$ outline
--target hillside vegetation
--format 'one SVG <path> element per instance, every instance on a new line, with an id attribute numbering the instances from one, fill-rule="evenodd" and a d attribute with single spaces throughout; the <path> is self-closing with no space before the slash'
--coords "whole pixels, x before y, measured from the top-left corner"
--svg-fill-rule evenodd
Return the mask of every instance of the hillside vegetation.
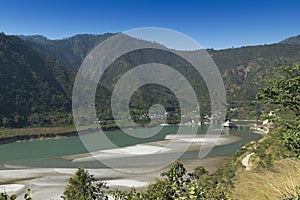
<path id="1" fill-rule="evenodd" d="M 300 199 L 300 192 L 299 188 L 300 184 L 300 159 L 299 145 L 300 143 L 300 119 L 299 121 L 300 113 L 300 65 L 296 65 L 292 67 L 280 67 L 280 74 L 274 78 L 269 80 L 265 88 L 260 89 L 256 99 L 263 104 L 273 104 L 276 108 L 275 115 L 264 116 L 273 123 L 274 129 L 257 142 L 251 142 L 239 150 L 222 164 L 215 172 L 209 173 L 201 166 L 196 168 L 194 172 L 188 173 L 180 163 L 176 162 L 172 164 L 170 170 L 162 174 L 162 178 L 151 184 L 144 190 L 140 192 L 133 190 L 129 192 L 115 191 L 113 192 L 115 199 L 131 199 L 135 200 L 146 199 L 155 199 L 155 198 L 172 200 L 173 199 L 272 199 L 295 200 Z M 248 154 L 252 155 L 249 161 L 250 169 L 245 168 L 242 164 L 242 161 Z"/>
<path id="2" fill-rule="evenodd" d="M 263 115 L 262 118 L 267 118 L 271 122 L 273 127 L 271 131 L 265 135 L 262 139 L 256 142 L 250 142 L 228 159 L 214 172 L 210 173 L 200 166 L 195 168 L 193 172 L 187 172 L 183 165 L 177 161 L 171 164 L 170 169 L 160 175 L 162 176 L 145 189 L 139 192 L 134 189 L 127 191 L 116 190 L 108 192 L 115 199 L 143 200 L 148 199 L 161 199 L 165 200 L 186 199 L 224 199 L 269 199 L 296 200 L 300 198 L 300 154 L 299 150 L 300 138 L 299 136 L 300 132 L 300 86 L 300 65 L 296 65 L 292 67 L 280 67 L 279 75 L 269 80 L 264 88 L 261 88 L 257 96 L 258 102 L 264 104 L 272 104 L 276 108 L 275 115 Z M 73 181 L 69 181 L 66 191 L 66 199 L 71 199 L 77 192 L 69 193 L 71 187 L 75 186 Z M 250 168 L 243 166 L 242 161 L 247 155 L 251 155 L 249 162 Z M 108 188 L 101 185 L 97 188 L 106 193 Z M 90 194 L 94 194 L 96 190 L 91 188 Z M 99 199 L 106 199 L 103 196 Z"/>
<path id="3" fill-rule="evenodd" d="M 72 88 L 72 84 L 74 77 L 74 72 L 65 67 L 59 62 L 49 57 L 43 55 L 28 46 L 19 38 L 15 36 L 7 36 L 3 34 L 0 34 L 0 119 L 0 126 L 11 127 L 23 127 L 29 125 L 38 125 L 47 123 L 51 123 L 55 124 L 59 120 L 59 116 L 65 117 L 65 113 L 69 113 L 71 108 L 71 103 L 70 99 Z M 71 123 L 64 120 L 56 124 Z M 51 119 L 53 114 L 56 114 L 55 119 Z M 44 116 L 49 116 L 48 119 Z"/>
<path id="4" fill-rule="evenodd" d="M 170 165 L 169 169 L 161 174 L 161 177 L 140 191 L 133 188 L 129 191 L 115 190 L 109 190 L 106 184 L 97 179 L 87 171 L 79 168 L 69 180 L 64 192 L 62 199 L 71 200 L 107 200 L 109 195 L 118 200 L 150 200 L 154 199 L 167 200 L 205 200 L 209 199 L 214 200 L 249 199 L 266 199 L 297 200 L 300 198 L 300 101 L 300 65 L 293 66 L 283 66 L 279 68 L 278 75 L 268 80 L 265 87 L 260 89 L 256 97 L 258 103 L 265 105 L 272 105 L 275 109 L 272 115 L 262 115 L 262 118 L 268 119 L 273 128 L 260 140 L 256 142 L 250 142 L 240 149 L 232 156 L 223 163 L 216 171 L 211 173 L 201 166 L 195 168 L 192 172 L 188 172 L 180 162 L 176 161 Z M 5 193 L 0 193 L 0 200 L 14 200 L 16 195 L 9 196 Z M 243 162 L 244 158 L 251 155 L 246 167 Z M 30 189 L 25 196 L 26 200 L 31 200 Z"/>
<path id="5" fill-rule="evenodd" d="M 68 125 L 72 124 L 71 109 L 71 94 L 76 72 L 87 54 L 98 44 L 114 34 L 95 35 L 83 34 L 59 40 L 50 40 L 42 36 L 8 36 L 1 33 L 0 48 L 0 74 L 1 78 L 0 115 L 0 126 L 9 127 L 55 126 Z M 227 112 L 227 118 L 244 119 L 257 119 L 261 113 L 261 106 L 254 104 L 255 95 L 260 87 L 265 85 L 264 80 L 279 74 L 275 71 L 279 66 L 300 64 L 300 45 L 296 42 L 283 42 L 278 44 L 254 46 L 220 50 L 207 49 L 207 50 L 219 68 L 224 81 L 227 95 L 228 108 L 237 108 Z M 200 75 L 187 63 L 173 54 L 165 51 L 149 49 L 145 49 L 132 52 L 117 59 L 109 68 L 99 83 L 96 99 L 97 115 L 101 121 L 107 121 L 108 126 L 114 126 L 110 105 L 110 98 L 113 86 L 125 72 L 138 65 L 150 62 L 156 62 L 169 65 L 184 75 L 194 87 L 200 103 L 200 108 L 202 117 L 210 114 L 209 110 L 210 100 L 205 83 Z M 146 125 L 151 119 L 140 117 L 148 112 L 149 107 L 154 104 L 162 104 L 170 114 L 167 119 L 167 123 L 178 123 L 180 111 L 177 99 L 169 89 L 155 84 L 150 84 L 136 91 L 130 101 L 131 113 L 136 122 Z M 188 52 L 193 56 L 197 56 L 197 52 Z"/>
<path id="6" fill-rule="evenodd" d="M 300 45 L 300 35 L 297 35 L 299 36 L 290 37 L 280 42 L 282 44 L 296 45 Z"/>
<path id="7" fill-rule="evenodd" d="M 252 170 L 246 172 L 243 170 L 237 170 L 237 177 L 235 189 L 233 191 L 233 197 L 240 199 L 300 199 L 300 193 L 299 189 L 300 183 L 300 160 L 300 98 L 300 65 L 292 67 L 281 67 L 280 74 L 275 78 L 269 80 L 266 88 L 261 89 L 256 98 L 263 104 L 272 104 L 276 106 L 275 115 L 267 115 L 263 116 L 273 123 L 274 129 L 260 141 L 248 145 L 242 157 L 251 153 L 253 154 L 250 160 Z"/>

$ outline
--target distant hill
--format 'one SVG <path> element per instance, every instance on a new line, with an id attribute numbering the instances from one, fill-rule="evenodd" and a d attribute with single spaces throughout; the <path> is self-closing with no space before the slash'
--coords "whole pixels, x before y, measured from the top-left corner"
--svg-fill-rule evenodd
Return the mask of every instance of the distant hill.
<path id="1" fill-rule="evenodd" d="M 82 34 L 71 37 L 58 40 L 50 40 L 45 37 L 40 35 L 24 36 L 18 36 L 21 38 L 30 46 L 36 50 L 47 56 L 51 57 L 58 60 L 67 66 L 73 69 L 77 70 L 80 66 L 87 53 L 91 50 L 98 44 L 114 34 L 108 33 L 102 35 Z"/>
<path id="2" fill-rule="evenodd" d="M 38 123 L 39 115 L 41 114 L 56 112 L 70 112 L 71 104 L 70 97 L 72 90 L 72 84 L 74 77 L 74 73 L 63 65 L 51 58 L 43 55 L 26 45 L 24 41 L 15 36 L 7 36 L 3 34 L 0 34 L 0 105 L 0 124 L 3 126 L 11 126 L 16 127 L 23 126 L 30 123 Z M 35 114 L 35 119 L 29 119 L 31 114 Z"/>
<path id="3" fill-rule="evenodd" d="M 71 94 L 75 75 L 87 53 L 102 41 L 115 34 L 94 35 L 85 34 L 59 40 L 50 40 L 43 36 L 7 36 L 1 33 L 0 46 L 0 68 L 1 84 L 0 89 L 1 93 L 0 104 L 0 125 L 9 124 L 13 126 L 22 125 L 13 117 L 18 116 L 26 125 L 39 124 L 55 124 L 65 117 L 59 117 L 60 113 L 71 114 Z M 292 65 L 300 63 L 300 45 L 296 42 L 298 37 L 293 37 L 276 44 L 253 46 L 220 50 L 207 49 L 207 50 L 219 68 L 225 84 L 228 103 L 228 107 L 237 107 L 240 112 L 228 113 L 228 118 L 252 118 L 259 115 L 259 109 L 252 103 L 259 88 L 265 84 L 265 80 L 277 73 L 276 69 L 282 65 Z M 105 73 L 100 82 L 98 91 L 96 95 L 99 117 L 105 119 L 111 119 L 111 115 L 109 99 L 114 85 L 123 74 L 133 67 L 145 63 L 156 62 L 168 65 L 180 72 L 194 85 L 196 93 L 201 103 L 202 110 L 209 110 L 209 98 L 206 86 L 202 79 L 188 63 L 167 52 L 149 49 L 134 51 L 116 60 Z M 160 103 L 166 106 L 167 110 L 177 112 L 178 103 L 170 90 L 157 85 L 148 85 L 137 91 L 130 102 L 136 110 L 145 110 L 154 103 Z M 41 122 L 37 123 L 40 115 L 46 113 L 54 113 L 54 117 L 43 118 Z M 197 56 L 197 52 L 193 51 L 190 56 Z"/>
<path id="4" fill-rule="evenodd" d="M 212 50 L 208 50 L 220 70 L 227 89 L 227 96 L 229 101 L 238 101 L 253 100 L 258 89 L 263 86 L 266 80 L 274 75 L 278 67 L 284 65 L 294 65 L 300 62 L 300 45 L 273 44 L 269 45 L 251 46 L 238 48 L 221 50 L 216 51 Z"/>
<path id="5" fill-rule="evenodd" d="M 208 49 L 209 52 L 222 73 L 226 85 L 228 97 L 230 101 L 236 101 L 253 100 L 258 88 L 262 85 L 266 78 L 272 76 L 278 66 L 285 65 L 292 65 L 300 62 L 299 55 L 299 47 L 296 42 L 299 40 L 300 36 L 296 36 L 285 40 L 278 44 L 251 46 L 221 50 Z M 103 35 L 76 35 L 76 36 L 60 40 L 47 40 L 41 36 L 26 36 L 26 40 L 32 47 L 42 51 L 43 53 L 59 60 L 71 68 L 76 70 L 80 67 L 81 63 L 89 51 L 93 49 L 98 43 L 114 34 L 105 34 Z M 147 53 L 140 56 L 134 56 L 134 59 L 130 59 L 131 65 L 139 63 L 144 59 L 145 60 L 157 59 L 164 63 L 168 63 L 168 57 L 149 53 L 152 58 L 147 58 Z M 114 73 L 117 71 L 125 71 L 132 67 L 127 65 L 127 68 L 115 70 Z M 108 75 L 108 79 L 112 79 L 112 74 Z M 293 46 L 289 46 L 290 43 L 296 44 Z"/>
<path id="6" fill-rule="evenodd" d="M 280 44 L 284 44 L 295 45 L 300 45 L 300 35 L 292 37 L 290 37 L 280 42 Z"/>

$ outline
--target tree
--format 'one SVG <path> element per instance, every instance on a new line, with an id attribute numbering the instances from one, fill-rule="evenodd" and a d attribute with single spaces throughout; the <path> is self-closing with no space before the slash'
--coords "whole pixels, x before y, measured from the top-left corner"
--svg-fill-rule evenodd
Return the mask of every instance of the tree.
<path id="1" fill-rule="evenodd" d="M 129 192 L 116 190 L 111 193 L 115 200 L 151 200 L 155 199 L 164 200 L 172 200 L 187 199 L 191 200 L 212 199 L 224 199 L 222 200 L 230 199 L 230 197 L 225 189 L 221 187 L 216 187 L 208 186 L 209 183 L 205 180 L 200 180 L 196 179 L 197 175 L 192 173 L 186 174 L 187 172 L 183 165 L 180 162 L 176 161 L 170 165 L 171 166 L 169 170 L 161 174 L 162 179 L 157 179 L 155 183 L 150 184 L 145 190 L 138 193 L 133 189 Z M 208 172 L 201 167 L 195 170 L 197 171 L 198 175 L 204 176 Z"/>
<path id="2" fill-rule="evenodd" d="M 256 97 L 259 102 L 266 104 L 271 104 L 277 106 L 277 114 L 280 114 L 280 112 L 289 112 L 295 116 L 294 120 L 290 118 L 286 119 L 283 119 L 283 115 L 279 115 L 275 120 L 280 121 L 285 120 L 286 125 L 293 125 L 296 120 L 297 123 L 300 116 L 300 65 L 296 65 L 292 67 L 287 66 L 283 66 L 279 68 L 282 75 L 276 77 L 269 80 L 267 87 L 260 89 L 260 90 Z"/>
<path id="3" fill-rule="evenodd" d="M 94 186 L 93 184 L 96 180 L 93 175 L 91 175 L 85 170 L 81 168 L 79 168 L 75 173 L 69 180 L 68 184 L 65 189 L 64 193 L 65 194 L 61 197 L 66 200 L 108 200 L 108 198 L 106 194 L 106 191 L 108 188 L 105 183 L 101 182 L 98 183 Z"/>
<path id="4" fill-rule="evenodd" d="M 190 175 L 190 176 L 195 178 L 198 179 L 206 175 L 208 175 L 208 171 L 202 166 L 199 166 L 195 168 L 193 173 L 191 174 Z"/>
<path id="5" fill-rule="evenodd" d="M 11 196 L 10 196 L 4 192 L 5 193 L 0 193 L 0 200 L 15 200 L 17 197 L 15 194 Z"/>
<path id="6" fill-rule="evenodd" d="M 268 82 L 268 86 L 260 90 L 257 96 L 257 100 L 265 104 L 271 104 L 276 106 L 276 115 L 271 116 L 267 116 L 267 118 L 274 121 L 280 126 L 284 128 L 283 134 L 281 140 L 284 146 L 289 152 L 286 156 L 291 157 L 300 158 L 300 65 L 296 65 L 292 67 L 286 66 L 280 67 L 281 75 L 269 80 Z"/>
<path id="7" fill-rule="evenodd" d="M 0 194 L 0 200 L 15 200 L 17 199 L 17 195 L 16 194 L 12 194 L 11 196 L 6 193 L 7 192 L 3 192 L 1 193 Z M 27 193 L 25 193 L 24 198 L 24 200 L 32 200 L 31 195 L 31 188 L 32 187 L 28 188 Z"/>

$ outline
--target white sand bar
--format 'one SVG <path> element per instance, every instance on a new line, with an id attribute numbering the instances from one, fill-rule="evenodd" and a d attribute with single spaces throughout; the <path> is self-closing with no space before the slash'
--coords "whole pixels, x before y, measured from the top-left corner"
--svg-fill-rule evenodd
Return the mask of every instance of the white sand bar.
<path id="1" fill-rule="evenodd" d="M 165 148 L 156 146 L 148 145 L 138 144 L 140 145 L 136 145 L 122 148 L 114 149 L 112 149 L 100 151 L 100 153 L 118 154 L 126 154 L 133 155 L 131 154 L 138 155 L 146 155 L 158 153 L 167 151 L 169 149 Z"/>
<path id="2" fill-rule="evenodd" d="M 30 183 L 38 186 L 47 186 L 45 187 L 52 186 L 60 186 L 64 187 L 67 183 L 67 178 L 68 180 L 69 176 L 45 176 L 45 177 L 34 179 L 30 181 Z"/>
<path id="3" fill-rule="evenodd" d="M 113 180 L 107 180 L 103 182 L 106 182 L 108 186 L 118 186 L 129 187 L 133 187 L 137 188 L 140 187 L 144 187 L 148 185 L 149 183 L 142 181 L 135 180 L 129 179 L 117 179 Z"/>
<path id="4" fill-rule="evenodd" d="M 208 145 L 217 145 L 215 146 L 227 144 L 240 140 L 241 138 L 237 136 L 201 135 L 181 134 L 170 134 L 165 137 L 165 140 L 153 142 L 150 142 L 146 144 L 140 144 L 132 146 L 98 151 L 84 157 L 76 158 L 72 159 L 72 162 L 77 163 L 90 162 L 94 162 L 98 160 L 110 160 L 117 163 L 117 159 L 122 158 L 132 158 L 137 156 L 150 155 L 159 155 L 169 153 L 179 152 L 183 152 L 187 150 L 192 144 L 194 148 L 189 150 L 195 150 L 196 148 L 200 149 L 201 146 Z"/>
<path id="5" fill-rule="evenodd" d="M 146 155 L 151 155 L 166 152 L 170 150 L 169 148 L 161 147 L 153 145 L 147 145 L 141 144 L 137 145 L 114 149 L 103 150 L 91 153 L 94 155 L 81 158 L 77 158 L 72 161 L 73 162 L 86 162 L 104 159 L 120 158 L 127 157 Z"/>
<path id="6" fill-rule="evenodd" d="M 9 193 L 13 192 L 17 192 L 25 187 L 25 185 L 21 184 L 8 184 L 4 185 L 0 185 L 0 192 L 5 192 Z"/>

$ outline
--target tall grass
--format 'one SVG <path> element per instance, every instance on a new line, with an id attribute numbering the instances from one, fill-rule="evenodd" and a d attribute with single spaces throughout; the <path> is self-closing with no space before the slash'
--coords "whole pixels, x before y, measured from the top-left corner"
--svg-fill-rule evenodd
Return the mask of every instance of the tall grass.
<path id="1" fill-rule="evenodd" d="M 289 159 L 284 159 L 274 163 L 272 171 L 268 170 L 256 171 L 250 171 L 240 170 L 237 175 L 238 181 L 235 188 L 232 193 L 233 198 L 236 199 L 255 200 L 255 199 L 259 200 L 263 199 L 270 200 L 276 199 L 280 199 L 284 196 L 293 196 L 297 195 L 297 185 L 300 186 L 300 162 L 295 160 Z"/>

